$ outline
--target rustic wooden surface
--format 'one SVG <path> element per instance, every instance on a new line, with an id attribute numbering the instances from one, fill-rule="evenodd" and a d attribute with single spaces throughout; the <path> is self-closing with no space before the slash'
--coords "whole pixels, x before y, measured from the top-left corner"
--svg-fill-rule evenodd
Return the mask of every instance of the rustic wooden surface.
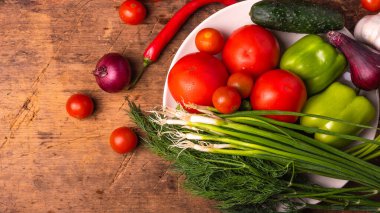
<path id="1" fill-rule="evenodd" d="M 214 202 L 201 199 L 187 193 L 180 187 L 182 176 L 168 171 L 169 164 L 140 146 L 133 154 L 123 156 L 117 154 L 110 149 L 108 142 L 110 131 L 121 126 L 134 126 L 125 113 L 125 96 L 139 103 L 143 109 L 150 109 L 161 104 L 163 88 L 166 73 L 173 56 L 180 44 L 196 25 L 223 6 L 217 5 L 209 6 L 198 12 L 187 23 L 170 44 L 158 62 L 150 67 L 134 91 L 111 94 L 100 91 L 91 74 L 97 60 L 104 54 L 110 52 L 120 52 L 130 59 L 135 67 L 139 67 L 141 55 L 148 42 L 159 32 L 175 11 L 185 4 L 186 0 L 143 1 L 150 13 L 143 24 L 136 26 L 127 26 L 119 20 L 117 9 L 121 0 L 57 0 L 53 1 L 33 0 L 0 0 L 0 177 L 0 212 L 195 212 L 218 212 L 214 207 Z M 80 121 L 69 117 L 65 110 L 65 102 L 70 95 L 81 91 L 92 96 L 96 102 L 96 111 L 93 117 Z M 364 10 L 360 9 L 358 0 L 338 0 L 332 1 L 320 0 L 316 2 L 327 3 L 343 10 L 347 17 L 347 27 L 352 30 L 356 21 L 364 14 Z"/>

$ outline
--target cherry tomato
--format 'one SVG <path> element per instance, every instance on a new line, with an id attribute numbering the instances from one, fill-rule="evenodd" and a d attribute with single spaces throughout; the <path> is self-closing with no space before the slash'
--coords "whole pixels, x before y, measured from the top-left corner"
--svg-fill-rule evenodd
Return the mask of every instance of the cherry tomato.
<path id="1" fill-rule="evenodd" d="M 126 0 L 119 8 L 119 15 L 122 21 L 126 23 L 126 24 L 135 25 L 139 24 L 145 19 L 146 13 L 146 9 L 144 5 L 138 1 L 136 0 Z"/>
<path id="2" fill-rule="evenodd" d="M 214 107 L 220 112 L 224 114 L 227 114 L 232 113 L 238 110 L 241 104 L 241 97 L 237 89 L 236 89 L 232 87 L 225 86 L 218 88 L 213 94 L 212 99 Z"/>
<path id="3" fill-rule="evenodd" d="M 223 36 L 218 30 L 211 28 L 205 28 L 200 31 L 197 34 L 195 39 L 195 43 L 197 48 L 200 52 L 205 52 L 213 55 L 221 52 L 224 46 L 225 41 Z"/>
<path id="4" fill-rule="evenodd" d="M 89 96 L 82 94 L 73 94 L 67 101 L 66 106 L 66 110 L 70 116 L 80 119 L 86 118 L 92 114 L 94 109 L 94 104 L 92 100 Z"/>
<path id="5" fill-rule="evenodd" d="M 361 0 L 361 3 L 362 7 L 369 11 L 374 12 L 380 11 L 380 0 Z"/>
<path id="6" fill-rule="evenodd" d="M 229 71 L 233 73 L 238 72 L 243 72 L 251 75 L 255 77 L 263 73 L 276 67 L 278 63 L 280 55 L 280 48 L 277 40 L 271 32 L 260 26 L 256 25 L 246 25 L 234 31 L 228 39 L 224 47 L 222 54 L 223 61 L 227 67 Z"/>
<path id="7" fill-rule="evenodd" d="M 294 74 L 287 71 L 278 69 L 266 72 L 259 77 L 255 83 L 252 92 L 250 99 L 253 110 L 280 110 L 287 111 L 300 112 L 307 98 L 307 94 L 305 86 L 303 82 L 299 77 Z M 280 121 L 292 123 L 296 122 L 297 118 L 296 116 L 275 115 L 271 116 L 266 116 Z"/>
<path id="8" fill-rule="evenodd" d="M 136 147 L 138 142 L 138 138 L 134 131 L 127 127 L 121 127 L 116 129 L 111 133 L 110 140 L 110 144 L 113 150 L 118 153 L 123 154 L 130 152 Z"/>
<path id="9" fill-rule="evenodd" d="M 187 54 L 177 62 L 170 71 L 168 77 L 168 87 L 174 99 L 183 106 L 190 103 L 205 106 L 212 106 L 212 96 L 215 90 L 220 87 L 226 85 L 228 77 L 228 73 L 222 62 L 213 56 L 209 54 L 201 52 Z M 188 111 L 193 112 L 192 110 L 188 109 Z"/>
<path id="10" fill-rule="evenodd" d="M 254 79 L 249 75 L 244 73 L 233 73 L 228 79 L 227 86 L 233 87 L 237 89 L 240 94 L 242 98 L 246 98 L 250 96 L 254 83 Z"/>

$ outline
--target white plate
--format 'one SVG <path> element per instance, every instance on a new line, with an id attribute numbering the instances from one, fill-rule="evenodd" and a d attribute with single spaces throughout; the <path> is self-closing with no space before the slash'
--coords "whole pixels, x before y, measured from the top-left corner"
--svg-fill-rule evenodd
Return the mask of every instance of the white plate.
<path id="1" fill-rule="evenodd" d="M 196 27 L 186 38 L 178 50 L 172 61 L 169 71 L 179 59 L 189 53 L 198 52 L 195 45 L 195 37 L 198 31 L 204 28 L 209 27 L 215 28 L 219 30 L 227 37 L 236 29 L 244 25 L 253 24 L 250 18 L 249 13 L 251 6 L 260 0 L 245 0 L 247 1 L 240 2 L 225 8 L 212 15 Z M 305 35 L 303 34 L 290 33 L 273 31 L 279 41 L 282 51 L 299 39 Z M 327 187 L 342 188 L 347 182 L 347 181 L 312 175 L 311 178 L 313 182 L 322 186 Z M 163 97 L 163 106 L 166 106 L 175 108 L 177 104 L 174 100 L 168 89 L 166 78 Z M 379 109 L 379 97 L 377 89 L 376 91 L 366 92 L 362 92 L 362 94 L 372 101 L 376 108 Z M 376 133 L 375 129 L 363 131 L 362 136 L 371 139 L 375 137 Z M 350 83 L 350 76 L 347 71 L 340 80 L 341 82 Z M 351 33 L 346 29 L 340 31 L 352 37 Z M 378 118 L 372 122 L 373 127 L 378 125 Z M 377 110 L 377 118 L 379 117 L 379 110 Z"/>

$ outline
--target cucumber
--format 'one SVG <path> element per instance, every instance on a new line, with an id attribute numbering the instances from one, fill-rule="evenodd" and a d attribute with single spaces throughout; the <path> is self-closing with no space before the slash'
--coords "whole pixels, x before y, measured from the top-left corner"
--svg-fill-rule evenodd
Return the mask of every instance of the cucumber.
<path id="1" fill-rule="evenodd" d="M 264 0 L 254 4 L 251 8 L 250 15 L 252 21 L 257 24 L 267 28 L 280 31 L 311 34 L 316 34 L 325 33 L 331 30 L 339 30 L 343 28 L 345 24 L 343 15 L 339 12 L 333 9 L 324 7 L 324 6 L 307 2 L 293 1 L 286 1 Z"/>

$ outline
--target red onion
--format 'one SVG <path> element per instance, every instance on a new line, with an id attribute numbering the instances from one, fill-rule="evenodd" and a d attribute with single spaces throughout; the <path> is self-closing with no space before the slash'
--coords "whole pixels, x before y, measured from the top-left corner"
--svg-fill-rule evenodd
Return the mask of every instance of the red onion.
<path id="1" fill-rule="evenodd" d="M 118 53 L 108 53 L 99 60 L 93 73 L 100 88 L 107 92 L 112 93 L 117 92 L 121 90 L 130 83 L 131 77 L 131 70 L 129 62 L 121 55 Z"/>
<path id="2" fill-rule="evenodd" d="M 350 65 L 351 78 L 353 83 L 359 88 L 365 90 L 372 90 L 380 88 L 380 54 L 374 52 L 360 43 L 356 41 L 341 33 L 335 31 L 331 31 L 327 33 L 327 37 L 330 43 L 339 49 L 346 57 Z"/>

